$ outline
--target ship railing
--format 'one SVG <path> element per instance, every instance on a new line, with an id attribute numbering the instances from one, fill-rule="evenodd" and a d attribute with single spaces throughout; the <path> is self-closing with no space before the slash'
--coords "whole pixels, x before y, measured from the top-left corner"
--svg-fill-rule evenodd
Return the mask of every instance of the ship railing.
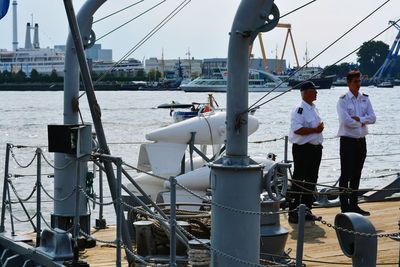
<path id="1" fill-rule="evenodd" d="M 95 197 L 88 195 L 87 191 L 77 186 L 69 195 L 62 199 L 54 199 L 41 183 L 42 171 L 41 161 L 43 160 L 54 168 L 65 168 L 66 166 L 57 167 L 52 165 L 50 161 L 45 157 L 41 149 L 37 148 L 34 155 L 28 164 L 22 164 L 17 159 L 12 148 L 20 148 L 24 146 L 14 146 L 7 143 L 6 156 L 6 160 L 3 190 L 2 210 L 0 228 L 1 232 L 5 232 L 5 211 L 10 212 L 10 217 L 12 232 L 15 236 L 14 221 L 18 217 L 13 214 L 12 204 L 19 203 L 24 211 L 28 220 L 17 219 L 22 222 L 30 222 L 37 235 L 37 244 L 40 244 L 41 225 L 40 220 L 44 221 L 48 227 L 52 227 L 46 221 L 41 211 L 42 206 L 41 192 L 44 192 L 53 201 L 62 201 L 78 193 L 83 195 L 88 199 L 101 207 L 108 205 L 117 205 L 117 235 L 115 240 L 105 242 L 114 242 L 117 246 L 118 251 L 125 247 L 125 252 L 131 254 L 132 251 L 127 251 L 127 246 L 121 242 L 121 237 L 120 225 L 123 215 L 123 207 L 131 209 L 135 209 L 135 212 L 144 212 L 149 216 L 154 218 L 164 225 L 166 232 L 170 233 L 170 236 L 175 236 L 186 244 L 188 244 L 188 237 L 193 238 L 184 232 L 179 225 L 176 225 L 176 219 L 171 221 L 174 217 L 171 212 L 170 216 L 165 215 L 161 209 L 155 212 L 140 200 L 137 201 L 142 204 L 142 209 L 138 209 L 123 200 L 121 192 L 117 192 L 118 198 L 114 202 L 104 203 L 102 195 L 98 202 Z M 9 173 L 9 166 L 10 154 L 20 168 L 27 168 L 32 165 L 36 161 L 36 183 L 29 195 L 25 197 L 20 196 L 16 187 L 12 181 L 11 177 L 24 177 L 24 175 L 13 175 Z M 126 188 L 122 184 L 121 180 L 123 175 L 135 185 L 134 181 L 122 166 L 134 168 L 119 158 L 105 155 L 93 155 L 93 159 L 101 175 L 103 168 L 100 161 L 109 160 L 115 163 L 117 171 L 117 180 L 119 191 L 122 189 L 134 198 L 136 197 Z M 246 215 L 257 215 L 266 216 L 276 213 L 266 212 L 257 212 L 240 210 L 217 203 L 209 199 L 199 195 L 182 185 L 176 182 L 174 178 L 168 178 L 159 176 L 149 173 L 149 174 L 165 181 L 170 181 L 171 185 L 171 194 L 175 192 L 174 188 L 176 186 L 201 199 L 204 203 L 226 209 L 230 211 Z M 33 196 L 36 192 L 36 198 L 37 209 L 34 215 L 29 214 L 28 209 L 24 208 L 24 203 L 28 202 Z M 18 201 L 12 201 L 10 194 L 12 190 Z M 78 225 L 74 225 L 74 229 L 68 231 L 81 232 Z M 388 237 L 393 236 L 396 234 L 381 234 L 376 237 Z M 143 260 L 143 256 L 137 255 L 137 261 Z M 120 253 L 117 253 L 117 261 L 121 260 Z M 291 212 L 292 211 L 278 211 L 279 214 Z M 157 209 L 158 205 L 152 203 L 153 208 Z M 171 202 L 171 209 L 176 206 Z M 284 139 L 287 143 L 287 137 L 278 139 Z M 36 225 L 32 222 L 36 218 Z M 170 227 L 175 225 L 175 230 Z M 173 234 L 174 230 L 178 234 Z M 138 169 L 137 171 L 145 172 Z M 339 193 L 336 190 L 335 194 Z M 101 220 L 102 214 L 99 218 Z"/>

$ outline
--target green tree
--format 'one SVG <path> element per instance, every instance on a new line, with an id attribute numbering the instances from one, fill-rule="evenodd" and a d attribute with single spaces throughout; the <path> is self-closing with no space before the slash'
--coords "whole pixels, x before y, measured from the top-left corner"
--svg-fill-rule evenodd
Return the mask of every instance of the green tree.
<path id="1" fill-rule="evenodd" d="M 33 82 L 39 82 L 41 80 L 41 76 L 36 69 L 32 69 L 32 71 L 30 73 L 30 81 Z"/>
<path id="2" fill-rule="evenodd" d="M 12 73 L 6 70 L 4 70 L 2 74 L 3 76 L 3 81 L 6 82 L 11 82 L 13 80 Z"/>
<path id="3" fill-rule="evenodd" d="M 155 69 L 150 69 L 148 73 L 148 77 L 150 81 L 156 81 L 156 77 L 157 73 Z"/>
<path id="4" fill-rule="evenodd" d="M 145 72 L 144 69 L 141 69 L 137 70 L 136 74 L 134 78 L 136 79 L 134 80 L 141 81 L 147 80 L 147 77 Z"/>
<path id="5" fill-rule="evenodd" d="M 381 41 L 369 41 L 362 44 L 360 49 L 357 53 L 357 60 L 360 66 L 359 69 L 364 75 L 373 76 L 375 73 L 383 63 L 388 53 L 389 49 L 389 45 Z"/>
<path id="6" fill-rule="evenodd" d="M 324 68 L 324 70 L 323 74 L 326 75 L 335 75 L 338 77 L 345 77 L 350 70 L 353 69 L 352 64 L 348 63 L 342 63 L 339 65 L 331 65 Z"/>
<path id="7" fill-rule="evenodd" d="M 53 69 L 49 77 L 49 82 L 58 82 L 60 81 L 60 77 L 58 75 L 56 70 L 54 69 Z"/>
<path id="8" fill-rule="evenodd" d="M 21 70 L 19 70 L 15 75 L 14 77 L 15 81 L 19 83 L 27 81 L 26 80 L 26 76 L 25 72 L 24 72 Z"/>

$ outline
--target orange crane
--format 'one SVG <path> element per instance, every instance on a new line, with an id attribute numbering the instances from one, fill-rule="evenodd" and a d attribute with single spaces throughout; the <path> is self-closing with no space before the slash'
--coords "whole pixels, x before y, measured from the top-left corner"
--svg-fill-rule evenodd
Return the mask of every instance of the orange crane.
<path id="1" fill-rule="evenodd" d="M 288 39 L 290 36 L 290 38 L 292 45 L 297 66 L 298 67 L 300 66 L 299 63 L 295 46 L 291 30 L 291 24 L 285 23 L 278 23 L 276 27 L 282 28 L 286 28 L 287 30 L 284 46 L 280 60 L 284 60 L 283 59 L 286 49 Z M 268 64 L 263 41 L 262 38 L 262 33 L 259 33 L 258 36 L 261 51 L 265 70 L 269 70 Z M 276 64 L 275 70 L 278 74 L 281 70 L 280 69 L 280 64 Z"/>

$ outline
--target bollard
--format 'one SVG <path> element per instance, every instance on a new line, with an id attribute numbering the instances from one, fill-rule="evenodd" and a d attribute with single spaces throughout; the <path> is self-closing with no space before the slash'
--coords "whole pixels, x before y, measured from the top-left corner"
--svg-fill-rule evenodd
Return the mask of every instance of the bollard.
<path id="1" fill-rule="evenodd" d="M 352 258 L 353 267 L 375 267 L 377 258 L 377 240 L 375 228 L 369 220 L 363 216 L 359 214 L 351 212 L 346 213 L 341 213 L 336 215 L 335 220 L 336 232 L 339 243 L 342 250 L 345 255 Z M 363 233 L 373 235 L 370 237 L 354 233 L 351 233 L 338 229 L 338 227 L 354 232 Z"/>
<path id="2" fill-rule="evenodd" d="M 135 221 L 134 224 L 136 235 L 136 239 L 137 253 L 142 256 L 146 256 L 153 255 L 155 252 L 155 248 L 154 239 L 152 233 L 152 225 L 155 224 L 151 221 Z"/>

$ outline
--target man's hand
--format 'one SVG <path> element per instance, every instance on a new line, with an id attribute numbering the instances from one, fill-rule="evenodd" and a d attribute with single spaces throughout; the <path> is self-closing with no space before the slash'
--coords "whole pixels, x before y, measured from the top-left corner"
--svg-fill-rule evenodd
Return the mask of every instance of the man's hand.
<path id="1" fill-rule="evenodd" d="M 316 128 L 316 132 L 319 133 L 321 133 L 323 131 L 324 127 L 324 123 L 322 121 Z"/>

